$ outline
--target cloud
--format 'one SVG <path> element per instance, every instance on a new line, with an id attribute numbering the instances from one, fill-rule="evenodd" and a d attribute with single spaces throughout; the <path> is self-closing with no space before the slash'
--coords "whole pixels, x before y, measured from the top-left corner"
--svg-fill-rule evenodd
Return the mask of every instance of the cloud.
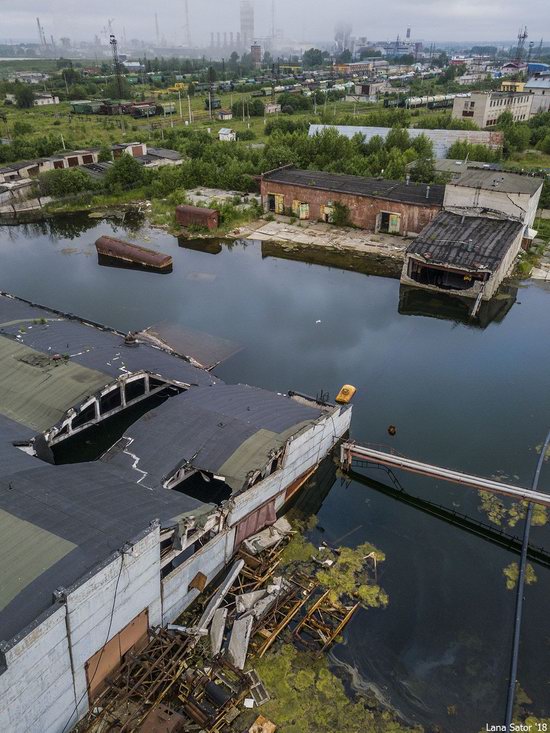
<path id="1" fill-rule="evenodd" d="M 355 34 L 375 40 L 404 36 L 407 25 L 412 25 L 413 37 L 427 41 L 500 41 L 515 38 L 519 24 L 526 24 L 533 32 L 540 27 L 540 20 L 548 17 L 547 0 L 533 0 L 521 9 L 521 18 L 517 13 L 517 3 L 513 0 L 414 0 L 394 0 L 384 4 L 370 0 L 341 0 L 337 4 L 326 0 L 274 0 L 276 26 L 282 28 L 289 38 L 307 41 L 332 40 L 337 21 L 345 21 L 351 24 Z M 101 32 L 111 17 L 116 34 L 122 36 L 124 29 L 128 38 L 154 39 L 155 34 L 154 12 L 158 13 L 161 32 L 170 43 L 181 42 L 185 23 L 184 0 L 170 0 L 154 5 L 145 0 L 99 0 L 86 4 L 72 0 L 26 0 L 22 8 L 13 0 L 0 0 L 1 27 L 0 36 L 4 39 L 36 39 L 36 17 L 40 16 L 47 35 L 68 36 L 76 40 L 90 40 Z M 192 36 L 199 43 L 207 43 L 211 33 L 237 32 L 239 28 L 239 0 L 189 0 Z M 270 34 L 272 0 L 254 0 L 256 9 L 256 33 L 260 37 Z"/>

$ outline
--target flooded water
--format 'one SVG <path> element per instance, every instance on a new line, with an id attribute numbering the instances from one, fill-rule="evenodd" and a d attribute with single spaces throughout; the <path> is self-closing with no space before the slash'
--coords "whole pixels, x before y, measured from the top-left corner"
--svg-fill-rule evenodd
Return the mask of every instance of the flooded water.
<path id="1" fill-rule="evenodd" d="M 215 370 L 220 377 L 282 391 L 291 388 L 311 394 L 326 391 L 333 397 L 343 383 L 355 384 L 353 437 L 361 442 L 387 444 L 407 455 L 488 476 L 500 473 L 523 486 L 530 483 L 537 458 L 536 450 L 550 427 L 550 291 L 537 284 L 522 285 L 510 298 L 497 301 L 473 326 L 450 301 L 401 290 L 398 280 L 264 256 L 258 243 L 182 247 L 169 235 L 144 229 L 128 232 L 108 222 L 75 219 L 50 225 L 0 228 L 0 289 L 127 331 L 165 320 L 236 341 L 243 349 Z M 386 562 L 379 566 L 379 581 L 391 597 L 388 608 L 356 614 L 335 656 L 354 670 L 360 687 L 370 684 L 409 720 L 422 723 L 427 729 L 465 733 L 503 722 L 515 597 L 506 587 L 502 571 L 517 556 L 356 482 L 344 483 L 338 478 L 318 513 L 319 538 L 352 546 L 369 540 L 386 554 Z M 518 678 L 539 715 L 550 716 L 550 616 L 550 571 L 535 565 L 538 582 L 527 588 Z M 161 275 L 98 266 L 93 242 L 101 233 L 119 235 L 174 256 L 174 273 Z M 400 475 L 401 485 L 410 493 L 484 520 L 476 492 L 414 476 Z M 532 543 L 550 548 L 550 530 L 546 527 L 532 529 Z M 544 471 L 540 487 L 550 489 L 550 469 Z M 387 475 L 378 470 L 368 475 L 388 483 Z M 387 434 L 390 423 L 398 428 L 394 439 Z M 513 533 L 522 534 L 521 522 Z"/>

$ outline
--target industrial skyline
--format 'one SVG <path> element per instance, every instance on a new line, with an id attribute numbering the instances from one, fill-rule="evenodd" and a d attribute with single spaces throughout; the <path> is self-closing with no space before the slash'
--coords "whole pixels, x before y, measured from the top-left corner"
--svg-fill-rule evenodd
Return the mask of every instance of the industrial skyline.
<path id="1" fill-rule="evenodd" d="M 45 39 L 69 37 L 77 41 L 91 40 L 115 32 L 119 38 L 139 38 L 153 41 L 164 39 L 168 45 L 187 45 L 189 39 L 194 46 L 210 45 L 211 32 L 247 35 L 245 46 L 258 39 L 273 37 L 276 30 L 296 41 L 333 41 L 335 25 L 342 24 L 351 27 L 354 35 L 376 39 L 393 38 L 412 24 L 415 38 L 445 42 L 480 41 L 505 42 L 514 38 L 519 25 L 541 28 L 540 20 L 547 16 L 546 0 L 535 0 L 518 13 L 517 5 L 510 0 L 487 0 L 480 4 L 473 0 L 442 2 L 438 0 L 423 0 L 413 6 L 405 0 L 396 0 L 383 6 L 376 6 L 376 16 L 359 0 L 342 0 L 336 5 L 326 3 L 322 13 L 316 0 L 303 0 L 298 4 L 285 0 L 232 0 L 225 2 L 218 0 L 186 0 L 167 0 L 156 10 L 142 0 L 99 0 L 89 7 L 61 0 L 28 0 L 23 9 L 12 0 L 3 0 L 1 41 L 38 41 L 36 18 L 40 18 Z M 396 25 L 396 18 L 403 22 Z"/>

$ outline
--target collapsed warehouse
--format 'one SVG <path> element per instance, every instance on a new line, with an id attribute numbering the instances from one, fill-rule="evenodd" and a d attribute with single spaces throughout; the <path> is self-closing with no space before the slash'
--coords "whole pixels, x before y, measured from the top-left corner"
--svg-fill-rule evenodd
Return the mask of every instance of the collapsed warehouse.
<path id="1" fill-rule="evenodd" d="M 297 492 L 349 427 L 352 406 L 328 404 L 296 393 L 276 394 L 244 385 L 228 385 L 145 332 L 131 336 L 0 293 L 0 362 L 3 376 L 0 392 L 0 539 L 3 561 L 0 591 L 0 729 L 63 732 L 87 714 L 104 680 L 123 665 L 127 654 L 140 648 L 152 628 L 172 623 L 203 591 L 209 582 L 221 572 L 246 539 L 275 522 L 278 510 Z M 114 419 L 133 411 L 134 417 L 95 460 L 60 464 L 59 450 L 99 429 L 104 440 Z"/>

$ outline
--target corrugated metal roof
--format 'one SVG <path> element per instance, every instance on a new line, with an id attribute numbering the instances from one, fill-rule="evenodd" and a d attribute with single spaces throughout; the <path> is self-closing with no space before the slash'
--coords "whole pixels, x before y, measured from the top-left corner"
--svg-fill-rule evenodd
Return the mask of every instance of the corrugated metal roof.
<path id="1" fill-rule="evenodd" d="M 543 179 L 536 177 L 504 172 L 500 172 L 475 169 L 469 169 L 462 174 L 452 185 L 506 193 L 516 193 L 533 195 L 543 186 Z"/>
<path id="2" fill-rule="evenodd" d="M 494 271 L 502 261 L 512 244 L 523 229 L 523 224 L 509 220 L 480 217 L 462 216 L 449 212 L 441 212 L 434 219 L 407 248 L 407 254 L 418 255 L 430 263 L 447 265 L 461 269 Z"/>
<path id="3" fill-rule="evenodd" d="M 428 185 L 420 183 L 410 183 L 357 176 L 288 168 L 283 168 L 264 174 L 263 178 L 268 181 L 328 191 L 375 198 L 419 205 L 429 205 L 442 206 L 444 197 L 444 185 Z"/>

